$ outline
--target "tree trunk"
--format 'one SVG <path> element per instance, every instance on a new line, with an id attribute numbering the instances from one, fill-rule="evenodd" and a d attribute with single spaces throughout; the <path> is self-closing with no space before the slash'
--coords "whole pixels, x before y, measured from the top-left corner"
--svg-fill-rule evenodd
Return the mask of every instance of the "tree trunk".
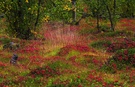
<path id="1" fill-rule="evenodd" d="M 76 0 L 72 0 L 72 4 L 73 8 L 72 13 L 72 21 L 73 19 L 72 23 L 75 23 L 76 21 Z"/>
<path id="2" fill-rule="evenodd" d="M 99 8 L 100 10 L 99 5 L 99 0 L 97 0 L 97 7 L 98 5 L 97 12 L 97 26 L 98 32 L 100 32 L 100 28 L 99 21 Z"/>
<path id="3" fill-rule="evenodd" d="M 97 14 L 97 26 L 98 32 L 100 32 L 100 28 L 99 21 L 99 14 Z M 98 12 L 97 11 L 97 13 L 98 13 Z"/>
<path id="4" fill-rule="evenodd" d="M 114 0 L 113 13 L 113 22 L 114 28 L 115 30 L 116 20 L 116 0 Z"/>
<path id="5" fill-rule="evenodd" d="M 115 18 L 116 10 L 116 0 L 114 0 L 114 4 L 113 6 L 114 12 L 113 10 L 113 15 Z"/>
<path id="6" fill-rule="evenodd" d="M 107 4 L 106 7 L 108 11 L 109 16 L 109 20 L 111 24 L 111 30 L 114 31 L 115 31 L 114 26 L 114 20 L 113 20 L 111 12 Z"/>
<path id="7" fill-rule="evenodd" d="M 36 26 L 37 26 L 39 20 L 40 12 L 41 0 L 38 0 L 38 5 L 37 18 L 36 19 L 34 31 L 36 30 Z"/>
<path id="8" fill-rule="evenodd" d="M 18 3 L 17 14 L 14 16 L 16 16 L 16 20 L 14 24 L 14 25 L 16 29 L 15 28 L 17 35 L 15 36 L 19 37 L 20 37 L 20 36 L 22 32 L 22 28 L 21 24 L 23 21 L 23 17 L 21 4 L 21 0 L 18 0 L 18 1 L 17 5 Z M 17 19 L 17 17 L 18 17 L 18 18 Z"/>

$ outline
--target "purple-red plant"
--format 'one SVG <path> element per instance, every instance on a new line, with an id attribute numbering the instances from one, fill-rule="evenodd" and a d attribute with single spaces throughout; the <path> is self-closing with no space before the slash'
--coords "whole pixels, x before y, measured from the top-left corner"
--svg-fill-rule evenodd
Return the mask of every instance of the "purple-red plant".
<path id="1" fill-rule="evenodd" d="M 86 52 L 90 51 L 90 48 L 88 46 L 82 45 L 68 45 L 64 47 L 63 47 L 59 53 L 59 55 L 63 56 L 67 54 L 72 50 L 74 50 L 82 52 Z"/>
<path id="2" fill-rule="evenodd" d="M 50 77 L 57 75 L 61 74 L 60 73 L 59 70 L 55 69 L 50 68 L 52 67 L 46 66 L 42 68 L 38 68 L 31 71 L 29 75 L 33 77 L 38 76 L 43 76 L 47 78 Z"/>
<path id="3" fill-rule="evenodd" d="M 134 48 L 135 46 L 135 42 L 133 41 L 127 40 L 125 39 L 124 41 L 119 43 L 120 42 L 113 43 L 108 46 L 107 49 L 108 52 L 116 52 L 117 50 L 124 49 Z"/>
<path id="4" fill-rule="evenodd" d="M 72 56 L 72 58 L 71 56 L 69 60 L 73 61 L 71 62 L 75 62 L 75 61 L 77 57 L 76 56 Z"/>

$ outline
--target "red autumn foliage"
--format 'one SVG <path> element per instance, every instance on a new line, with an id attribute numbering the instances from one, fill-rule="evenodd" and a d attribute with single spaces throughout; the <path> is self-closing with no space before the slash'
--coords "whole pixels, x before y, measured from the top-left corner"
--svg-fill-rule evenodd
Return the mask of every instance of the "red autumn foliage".
<path id="1" fill-rule="evenodd" d="M 127 39 L 125 39 L 121 42 L 122 41 L 112 43 L 107 47 L 107 51 L 110 52 L 116 52 L 117 50 L 124 49 L 134 48 L 135 46 L 135 42 Z M 127 54 L 126 51 L 125 53 Z M 120 42 L 120 43 L 119 44 L 119 42 Z"/>
<path id="2" fill-rule="evenodd" d="M 0 62 L 0 67 L 4 67 L 8 65 L 2 62 Z"/>
<path id="3" fill-rule="evenodd" d="M 64 47 L 63 47 L 59 53 L 60 56 L 63 56 L 67 54 L 72 50 L 75 50 L 81 52 L 86 52 L 90 51 L 90 48 L 88 46 L 80 45 L 68 45 Z"/>
<path id="4" fill-rule="evenodd" d="M 76 56 L 72 56 L 71 58 L 70 56 L 70 60 L 73 62 L 75 62 Z"/>
<path id="5" fill-rule="evenodd" d="M 33 77 L 33 78 L 37 76 L 43 76 L 47 78 L 50 77 L 57 75 L 61 74 L 60 73 L 58 70 L 54 69 L 50 68 L 52 67 L 47 66 L 46 67 L 40 68 L 39 68 L 32 70 L 31 71 L 29 75 Z"/>
<path id="6" fill-rule="evenodd" d="M 115 61 L 118 61 L 123 63 L 128 64 L 135 66 L 135 59 L 134 54 L 130 54 L 128 51 L 130 50 L 125 50 L 124 52 L 116 53 L 113 58 L 114 58 Z"/>

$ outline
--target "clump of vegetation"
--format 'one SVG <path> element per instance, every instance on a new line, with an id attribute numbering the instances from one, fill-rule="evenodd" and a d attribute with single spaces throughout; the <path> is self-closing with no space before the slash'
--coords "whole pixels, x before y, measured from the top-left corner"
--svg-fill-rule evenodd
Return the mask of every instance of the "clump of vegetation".
<path id="1" fill-rule="evenodd" d="M 86 28 L 82 29 L 79 31 L 80 36 L 81 35 L 87 35 L 96 33 L 98 31 L 95 29 L 90 29 L 92 28 L 86 29 L 88 28 L 84 29 Z"/>
<path id="2" fill-rule="evenodd" d="M 133 36 L 133 32 L 124 30 L 117 30 L 113 32 L 109 31 L 111 32 L 106 32 L 102 34 L 100 34 L 104 37 L 113 37 L 124 36 L 128 36 L 126 37 L 130 36 Z"/>
<path id="3" fill-rule="evenodd" d="M 111 31 L 110 27 L 106 25 L 101 25 L 100 28 L 100 30 L 104 32 L 108 32 Z"/>
<path id="4" fill-rule="evenodd" d="M 121 70 L 127 67 L 128 66 L 130 66 L 135 67 L 135 47 L 134 49 L 135 45 L 135 42 L 127 38 L 123 39 L 120 39 L 116 42 L 111 43 L 110 45 L 106 47 L 108 49 L 105 49 L 109 52 L 113 52 L 114 53 L 113 56 L 108 59 L 102 67 L 103 70 L 109 72 L 114 73 L 118 70 Z"/>
<path id="5" fill-rule="evenodd" d="M 61 48 L 60 52 L 58 54 L 61 56 L 67 55 L 69 52 L 73 50 L 81 52 L 87 52 L 91 49 L 87 46 L 83 45 L 68 45 L 66 46 L 62 48 Z"/>
<path id="6" fill-rule="evenodd" d="M 54 61 L 50 63 L 49 63 L 46 65 L 42 67 L 39 67 L 30 71 L 29 76 L 35 77 L 40 76 L 38 77 L 43 76 L 47 78 L 56 76 L 61 75 L 62 71 L 63 72 L 65 71 L 63 70 L 70 69 L 72 65 L 69 64 L 59 60 L 55 60 L 57 61 Z M 67 72 L 68 74 L 68 71 Z"/>
<path id="7" fill-rule="evenodd" d="M 8 38 L 2 37 L 1 36 L 0 41 L 2 44 L 7 44 L 12 41 Z"/>
<path id="8" fill-rule="evenodd" d="M 126 49 L 118 50 L 113 57 L 114 60 L 117 61 L 118 61 L 124 64 L 135 66 L 135 48 L 128 48 L 130 49 Z"/>
<path id="9" fill-rule="evenodd" d="M 60 49 L 56 49 L 50 52 L 47 52 L 45 56 L 46 57 L 51 56 L 55 56 L 59 53 Z"/>
<path id="10" fill-rule="evenodd" d="M 115 73 L 116 73 L 117 70 L 121 70 L 127 67 L 128 66 L 130 66 L 135 67 L 135 48 L 130 48 L 128 49 L 123 49 L 116 51 L 114 55 L 110 58 L 106 61 L 108 62 L 105 62 L 105 63 L 102 67 L 103 70 L 108 72 Z"/>
<path id="11" fill-rule="evenodd" d="M 105 49 L 107 45 L 108 47 L 111 43 L 111 41 L 106 41 L 108 40 L 104 41 L 97 41 L 90 44 L 89 46 L 91 46 L 97 49 Z"/>
<path id="12" fill-rule="evenodd" d="M 48 66 L 49 66 L 53 69 L 67 69 L 71 67 L 72 66 L 64 62 L 57 60 L 59 61 L 52 62 L 54 63 L 49 63 Z"/>
<path id="13" fill-rule="evenodd" d="M 33 77 L 42 76 L 46 77 L 47 78 L 54 76 L 59 75 L 59 71 L 55 68 L 51 68 L 50 66 L 44 66 L 46 67 L 39 68 L 32 70 L 31 70 L 29 75 Z"/>
<path id="14" fill-rule="evenodd" d="M 112 43 L 108 46 L 107 47 L 107 51 L 110 52 L 116 52 L 118 50 L 125 49 L 134 48 L 135 46 L 135 42 L 127 39 L 125 39 L 121 42 Z M 120 41 L 120 40 L 119 39 L 119 41 Z"/>

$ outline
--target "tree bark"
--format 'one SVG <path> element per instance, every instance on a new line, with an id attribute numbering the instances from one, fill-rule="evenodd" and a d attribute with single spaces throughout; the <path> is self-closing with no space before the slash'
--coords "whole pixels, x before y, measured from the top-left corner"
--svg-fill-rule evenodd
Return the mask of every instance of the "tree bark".
<path id="1" fill-rule="evenodd" d="M 75 23 L 76 21 L 76 0 L 72 0 L 72 4 L 73 8 L 72 13 L 72 21 L 73 19 L 72 23 Z"/>
<path id="2" fill-rule="evenodd" d="M 38 5 L 37 16 L 35 24 L 34 32 L 36 30 L 36 26 L 37 26 L 39 20 L 40 12 L 41 0 L 38 0 Z"/>
<path id="3" fill-rule="evenodd" d="M 111 12 L 108 6 L 109 5 L 106 5 L 107 11 L 108 9 L 109 18 L 111 25 L 111 30 L 114 31 L 115 30 L 114 27 L 114 23 Z"/>
<path id="4" fill-rule="evenodd" d="M 99 5 L 99 0 L 97 0 L 97 7 L 98 5 L 97 12 L 97 26 L 98 32 L 100 32 L 100 28 L 99 21 L 99 8 L 100 10 Z"/>
<path id="5" fill-rule="evenodd" d="M 17 35 L 17 37 L 22 37 L 20 36 L 22 32 L 22 28 L 21 24 L 23 21 L 23 17 L 21 4 L 21 0 L 18 0 L 18 4 L 17 2 L 18 6 L 18 9 L 16 6 L 17 12 L 18 13 L 14 16 L 16 16 L 16 20 L 14 26 L 16 26 L 16 30 L 15 28 Z M 17 17 L 18 17 L 18 18 L 17 19 Z"/>
<path id="6" fill-rule="evenodd" d="M 114 0 L 114 4 L 113 9 L 114 9 L 113 14 L 114 17 L 116 13 L 116 0 Z"/>
<path id="7" fill-rule="evenodd" d="M 99 21 L 99 14 L 97 14 L 97 26 L 98 32 L 100 32 L 100 28 Z M 97 13 L 98 13 L 98 12 L 97 11 Z"/>

